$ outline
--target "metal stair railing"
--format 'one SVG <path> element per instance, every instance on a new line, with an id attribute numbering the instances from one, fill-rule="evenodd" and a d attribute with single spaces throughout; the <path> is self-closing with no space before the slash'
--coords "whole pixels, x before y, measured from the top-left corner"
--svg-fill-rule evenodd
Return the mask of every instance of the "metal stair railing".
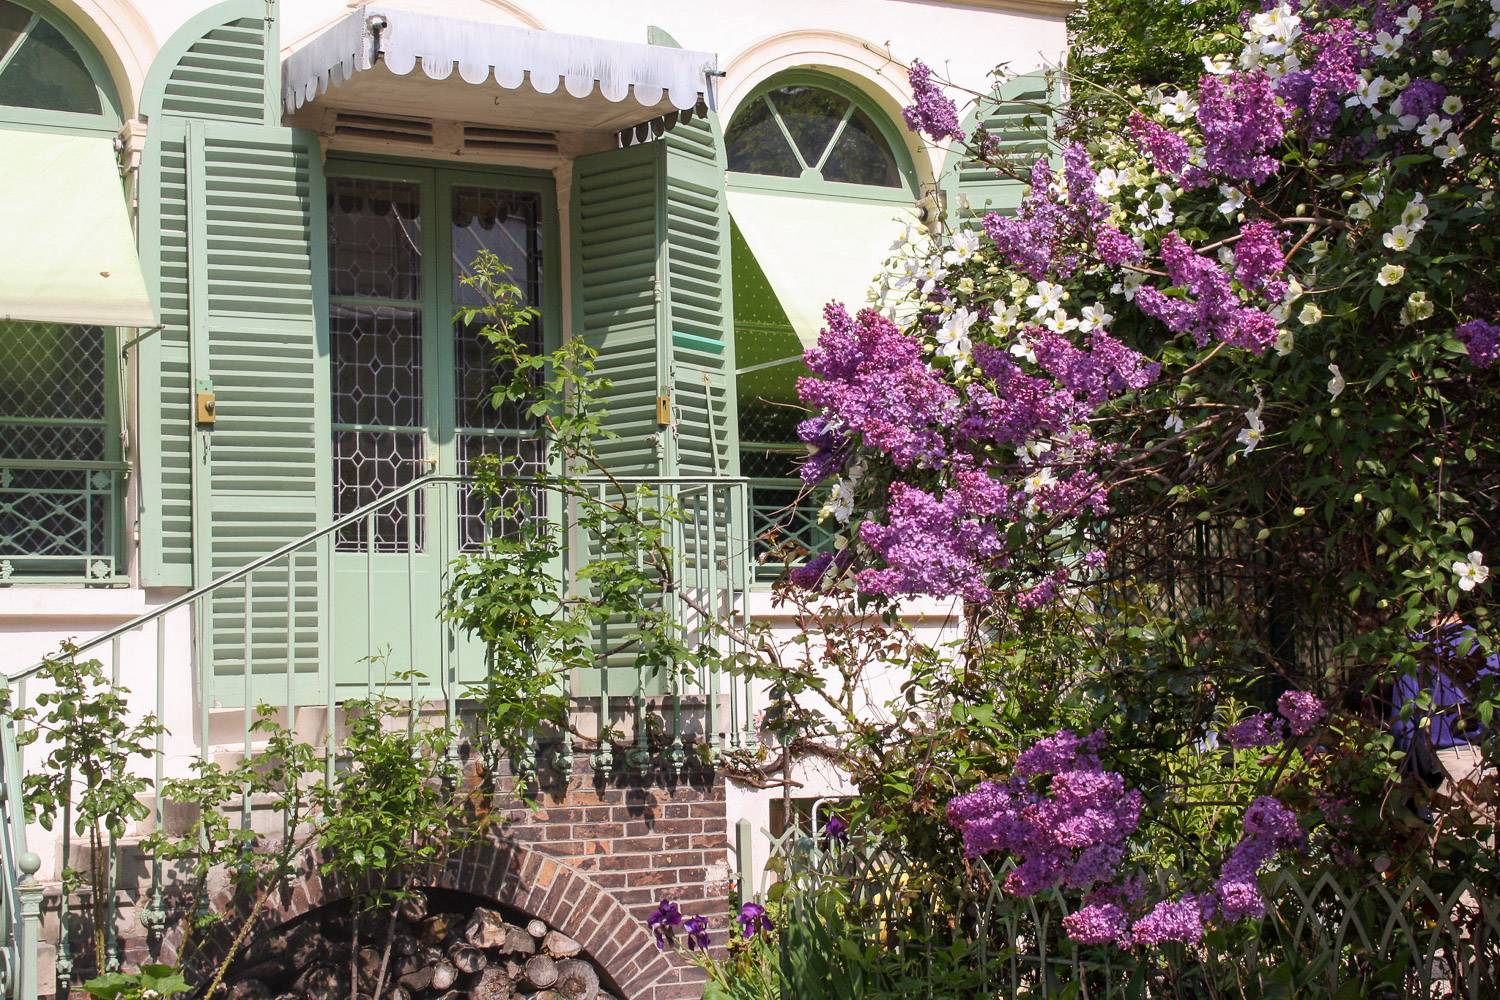
<path id="1" fill-rule="evenodd" d="M 203 757 L 228 749 L 213 738 L 213 713 L 227 687 L 216 674 L 211 620 L 214 600 L 242 601 L 245 613 L 242 654 L 241 753 L 253 758 L 254 680 L 285 680 L 281 704 L 288 729 L 298 729 L 301 709 L 321 717 L 324 766 L 331 777 L 336 758 L 337 713 L 342 702 L 375 694 L 375 673 L 369 669 L 362 692 L 335 678 L 336 554 L 364 562 L 366 583 L 365 660 L 378 656 L 376 614 L 371 595 L 376 557 L 406 561 L 407 640 L 416 642 L 416 557 L 434 551 L 445 560 L 461 552 L 461 511 L 472 510 L 468 478 L 429 474 L 124 623 L 70 646 L 64 656 L 70 661 L 107 646 L 110 681 L 120 684 L 126 638 L 149 629 L 154 643 L 154 715 L 167 727 L 172 614 L 188 608 L 193 655 L 186 660 L 196 666 L 197 753 Z M 747 480 L 727 477 L 580 477 L 570 481 L 568 494 L 614 503 L 651 502 L 677 513 L 669 526 L 675 586 L 670 598 L 675 616 L 707 638 L 709 619 L 748 624 L 749 552 Z M 43 886 L 36 878 L 41 859 L 27 847 L 27 826 L 21 792 L 25 761 L 12 711 L 27 707 L 49 659 L 12 675 L 0 675 L 0 780 L 0 979 L 4 1000 L 36 1000 Z M 574 713 L 590 702 L 598 709 L 599 743 L 592 764 L 607 776 L 612 769 L 613 747 L 606 748 L 616 701 L 630 698 L 635 711 L 636 745 L 625 754 L 629 764 L 648 774 L 645 705 L 650 696 L 660 696 L 663 718 L 670 714 L 672 741 L 665 762 L 682 771 L 685 698 L 703 702 L 702 728 L 691 734 L 704 742 L 710 756 L 754 743 L 750 681 L 730 682 L 726 714 L 720 676 L 672 677 L 666 687 L 650 693 L 644 668 L 637 670 L 634 691 L 612 689 L 609 662 L 599 664 L 597 685 L 574 685 Z M 451 663 L 434 689 L 410 678 L 412 705 L 441 703 L 446 725 L 458 724 L 461 690 Z M 140 924 L 158 934 L 166 922 L 162 867 L 154 857 L 149 864 L 150 889 Z M 60 996 L 72 983 L 71 901 L 65 896 L 60 906 L 57 963 Z M 422 512 L 438 512 L 425 520 L 430 538 L 408 529 L 396 545 L 377 545 L 377 518 L 399 512 L 411 526 Z M 299 678 L 298 629 L 306 624 L 309 606 L 316 626 L 316 675 Z M 265 605 L 283 599 L 285 640 L 278 653 L 264 656 Z M 102 968 L 118 968 L 123 957 L 112 915 Z M 166 733 L 159 733 L 153 756 L 153 791 L 165 780 Z M 567 776 L 572 764 L 572 734 L 565 731 L 552 767 Z M 71 857 L 73 832 L 66 813 L 61 824 L 61 858 Z M 163 801 L 154 793 L 154 828 L 163 824 Z M 561 512 L 562 492 L 551 490 L 548 509 Z M 567 534 L 569 554 L 576 559 L 585 548 Z M 117 871 L 119 846 L 110 838 L 111 871 Z M 242 826 L 250 827 L 252 804 L 242 802 Z M 517 488 L 537 488 L 534 480 L 517 478 Z M 454 645 L 452 629 L 444 623 L 446 648 Z M 351 535 L 360 549 L 349 552 Z"/>

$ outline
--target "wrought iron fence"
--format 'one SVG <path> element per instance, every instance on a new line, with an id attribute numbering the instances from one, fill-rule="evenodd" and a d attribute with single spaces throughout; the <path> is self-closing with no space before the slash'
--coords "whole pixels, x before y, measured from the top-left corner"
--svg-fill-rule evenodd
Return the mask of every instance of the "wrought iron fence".
<path id="1" fill-rule="evenodd" d="M 820 552 L 832 546 L 832 533 L 820 519 L 820 506 L 805 495 L 805 488 L 799 479 L 752 479 L 749 484 L 751 525 L 756 580 L 762 583 L 775 581 L 791 566 L 801 563 L 807 554 Z"/>
<path id="2" fill-rule="evenodd" d="M 385 694 L 411 702 L 411 712 L 457 728 L 473 722 L 470 697 L 483 679 L 486 652 L 440 617 L 438 596 L 448 584 L 455 557 L 472 548 L 472 526 L 456 515 L 472 509 L 471 481 L 457 476 L 428 476 L 399 489 L 148 613 L 74 646 L 66 657 L 101 659 L 113 683 L 129 675 L 135 709 L 195 735 L 200 756 L 260 754 L 254 723 L 259 706 L 270 706 L 285 725 L 321 748 L 328 776 L 337 765 L 343 704 Z M 708 669 L 660 674 L 632 654 L 630 631 L 610 624 L 597 634 L 597 667 L 568 679 L 572 724 L 553 734 L 534 734 L 519 771 L 568 777 L 574 766 L 574 734 L 595 726 L 591 758 L 594 772 L 682 773 L 690 756 L 711 762 L 721 753 L 754 743 L 751 684 Z M 745 480 L 720 478 L 578 479 L 570 494 L 661 516 L 672 579 L 664 598 L 688 648 L 708 643 L 731 655 L 748 619 L 747 492 Z M 0 974 L 6 1000 L 36 1000 L 40 896 L 19 791 L 27 760 L 9 711 L 0 712 Z M 34 706 L 44 683 L 39 665 L 0 678 L 0 704 L 12 709 Z M 408 531 L 398 552 L 382 547 L 374 523 L 396 509 L 410 521 L 432 511 L 425 538 Z M 558 567 L 570 598 L 588 599 L 575 570 L 592 550 L 564 518 L 570 565 Z M 61 991 L 71 986 L 74 904 L 66 897 L 60 911 L 57 962 Z M 165 918 L 162 865 L 151 857 L 140 923 L 159 928 Z M 186 623 L 193 634 L 195 679 L 168 670 L 174 633 Z M 166 769 L 166 733 L 141 767 L 160 788 Z M 105 967 L 119 964 L 116 919 L 106 926 Z M 76 834 L 65 813 L 59 828 L 61 858 L 71 858 Z M 361 550 L 340 552 L 336 542 L 355 524 L 363 525 Z M 127 648 L 150 650 L 147 663 L 128 670 Z M 571 498 L 548 495 L 545 510 L 563 512 Z M 243 827 L 251 830 L 253 806 L 248 799 L 239 806 Z M 164 803 L 157 796 L 149 826 L 162 827 Z M 190 687 L 195 696 L 186 708 L 174 692 Z M 170 701 L 188 717 L 168 715 Z M 111 865 L 118 848 L 110 837 Z"/>
<path id="3" fill-rule="evenodd" d="M 1283 871 L 1263 877 L 1267 916 L 1206 937 L 1200 946 L 1169 945 L 1153 949 L 1079 946 L 1062 929 L 1071 904 L 1057 891 L 1019 899 L 1000 888 L 1010 867 L 974 862 L 957 875 L 869 843 L 833 844 L 800 830 L 791 831 L 773 845 L 773 868 L 783 882 L 783 970 L 836 975 L 859 985 L 851 996 L 1056 998 L 1060 1000 L 1162 998 L 1420 998 L 1424 1000 L 1486 1000 L 1500 995 L 1500 901 L 1463 877 L 1440 872 L 1397 880 L 1358 877 L 1332 870 L 1306 875 Z M 1162 891 L 1174 881 L 1167 872 L 1158 875 Z M 791 989 L 814 988 L 818 984 L 790 982 Z"/>

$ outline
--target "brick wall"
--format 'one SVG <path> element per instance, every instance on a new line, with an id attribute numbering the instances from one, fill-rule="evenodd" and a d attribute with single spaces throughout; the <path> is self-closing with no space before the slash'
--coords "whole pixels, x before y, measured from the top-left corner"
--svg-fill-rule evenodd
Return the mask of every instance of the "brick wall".
<path id="1" fill-rule="evenodd" d="M 418 880 L 426 887 L 467 893 L 541 919 L 579 941 L 590 959 L 613 980 L 613 991 L 625 1000 L 685 1000 L 702 996 L 702 972 L 673 953 L 658 951 L 643 921 L 662 897 L 678 900 L 684 912 L 709 915 L 716 942 L 722 942 L 729 923 L 725 900 L 731 875 L 724 781 L 710 772 L 691 772 L 681 781 L 659 771 L 647 777 L 617 771 L 608 782 L 598 779 L 583 761 L 566 784 L 558 778 L 542 791 L 532 809 L 512 797 L 496 803 L 506 820 L 494 836 L 431 869 Z M 312 851 L 302 860 L 301 875 L 257 921 L 252 940 L 309 911 L 348 897 L 348 888 L 318 874 L 320 858 Z M 131 913 L 126 913 L 128 963 L 174 959 L 182 928 L 175 919 L 160 944 L 149 942 Z M 243 915 L 249 904 L 225 889 L 212 901 L 217 910 Z M 243 922 L 230 919 L 217 932 L 220 948 Z"/>

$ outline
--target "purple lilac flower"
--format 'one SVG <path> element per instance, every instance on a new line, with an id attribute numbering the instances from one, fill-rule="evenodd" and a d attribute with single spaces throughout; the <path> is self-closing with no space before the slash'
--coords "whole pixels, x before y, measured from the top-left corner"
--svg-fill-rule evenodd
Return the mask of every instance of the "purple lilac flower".
<path id="1" fill-rule="evenodd" d="M 1147 120 L 1139 111 L 1130 114 L 1128 122 L 1132 137 L 1138 146 L 1146 151 L 1155 166 L 1160 172 L 1175 177 L 1179 176 L 1186 165 L 1188 156 L 1188 145 L 1184 138 L 1161 124 Z"/>
<path id="2" fill-rule="evenodd" d="M 950 494 L 941 499 L 907 483 L 899 482 L 892 484 L 886 525 L 867 520 L 860 527 L 860 539 L 884 561 L 886 568 L 861 570 L 857 584 L 866 592 L 891 596 L 920 594 L 939 597 L 959 596 L 972 601 L 985 601 L 991 594 L 985 582 L 990 562 L 1004 550 L 997 526 L 963 516 L 957 496 Z"/>
<path id="3" fill-rule="evenodd" d="M 823 835 L 829 843 L 848 844 L 848 824 L 836 815 L 828 818 L 824 825 Z"/>
<path id="4" fill-rule="evenodd" d="M 1259 713 L 1229 727 L 1225 734 L 1226 742 L 1235 749 L 1251 749 L 1267 747 L 1281 742 L 1284 737 L 1281 728 L 1281 723 L 1269 713 Z"/>
<path id="5" fill-rule="evenodd" d="M 833 561 L 833 552 L 822 552 L 813 556 L 801 565 L 794 568 L 789 572 L 790 582 L 795 586 L 810 590 L 818 588 L 823 578 Z"/>
<path id="6" fill-rule="evenodd" d="M 750 902 L 743 904 L 737 918 L 741 927 L 744 938 L 749 939 L 763 932 L 767 933 L 774 930 L 774 926 L 764 907 L 757 903 Z"/>
<path id="7" fill-rule="evenodd" d="M 1244 835 L 1226 860 L 1214 888 L 1214 896 L 1221 914 L 1229 922 L 1265 916 L 1265 902 L 1258 883 L 1259 872 L 1280 850 L 1299 849 L 1304 845 L 1306 838 L 1294 813 L 1276 799 L 1262 795 L 1251 804 L 1243 820 Z"/>
<path id="8" fill-rule="evenodd" d="M 1090 351 L 1082 350 L 1061 334 L 1045 331 L 1040 332 L 1030 340 L 1039 366 L 1091 409 L 1128 390 L 1143 388 L 1155 381 L 1160 371 L 1160 364 L 1152 362 L 1103 331 L 1095 329 L 1090 338 Z"/>
<path id="9" fill-rule="evenodd" d="M 1442 114 L 1442 104 L 1447 94 L 1446 88 L 1432 80 L 1424 78 L 1416 78 L 1411 81 L 1398 97 L 1391 110 L 1400 117 L 1413 117 L 1419 121 L 1424 121 L 1430 114 Z"/>
<path id="10" fill-rule="evenodd" d="M 1097 194 L 1094 187 L 1097 176 L 1091 165 L 1086 148 L 1080 143 L 1074 142 L 1064 152 L 1064 178 L 1068 195 L 1068 204 L 1080 222 L 1091 227 L 1109 216 L 1109 211 Z"/>
<path id="11" fill-rule="evenodd" d="M 831 304 L 825 308 L 826 323 L 817 346 L 806 353 L 806 362 L 814 377 L 799 378 L 798 390 L 803 402 L 822 411 L 825 418 L 860 436 L 865 445 L 886 454 L 900 468 L 933 464 L 947 454 L 942 429 L 955 420 L 957 395 L 924 360 L 920 344 L 875 310 L 863 309 L 852 319 L 840 304 Z"/>
<path id="12" fill-rule="evenodd" d="M 798 438 L 809 446 L 810 454 L 801 467 L 800 473 L 804 483 L 810 486 L 820 482 L 839 471 L 844 465 L 848 454 L 847 438 L 836 430 L 826 416 L 818 415 L 800 422 L 797 428 Z"/>
<path id="13" fill-rule="evenodd" d="M 1270 153 L 1281 143 L 1291 112 L 1276 96 L 1269 76 L 1261 70 L 1221 78 L 1207 74 L 1200 79 L 1198 122 L 1204 138 L 1204 163 L 1209 171 L 1230 179 L 1262 183 L 1279 170 L 1280 160 Z"/>
<path id="14" fill-rule="evenodd" d="M 1304 112 L 1303 127 L 1315 138 L 1325 138 L 1342 113 L 1345 98 L 1355 92 L 1361 78 L 1360 71 L 1368 62 L 1370 37 L 1357 29 L 1347 19 L 1335 18 L 1325 22 L 1307 36 L 1306 43 L 1312 54 L 1309 68 L 1286 74 L 1276 84 L 1277 93 L 1291 106 Z"/>
<path id="15" fill-rule="evenodd" d="M 1136 302 L 1143 312 L 1160 320 L 1176 333 L 1191 333 L 1199 347 L 1214 339 L 1261 354 L 1275 342 L 1276 321 L 1262 310 L 1242 306 L 1232 290 L 1229 277 L 1214 261 L 1195 252 L 1175 230 L 1162 239 L 1161 256 L 1173 284 L 1184 287 L 1193 298 L 1188 300 L 1171 298 L 1152 286 L 1143 286 L 1137 291 Z"/>
<path id="16" fill-rule="evenodd" d="M 1125 264 L 1139 264 L 1144 258 L 1144 250 L 1133 238 L 1116 228 L 1104 225 L 1097 232 L 1095 238 L 1095 249 L 1101 261 L 1112 268 Z"/>
<path id="17" fill-rule="evenodd" d="M 1500 326 L 1480 319 L 1474 319 L 1458 326 L 1455 332 L 1458 339 L 1467 345 L 1469 356 L 1472 364 L 1480 368 L 1490 368 L 1500 355 Z"/>
<path id="18" fill-rule="evenodd" d="M 1287 292 L 1287 283 L 1278 277 L 1285 269 L 1286 259 L 1281 247 L 1280 234 L 1271 222 L 1260 220 L 1243 225 L 1234 248 L 1235 276 L 1245 288 L 1261 293 L 1268 300 L 1279 303 Z"/>
<path id="19" fill-rule="evenodd" d="M 707 917 L 700 915 L 696 915 L 687 919 L 682 927 L 687 937 L 687 946 L 689 950 L 696 950 L 707 951 L 710 946 Z"/>
<path id="20" fill-rule="evenodd" d="M 1119 906 L 1112 903 L 1088 904 L 1063 919 L 1063 927 L 1073 941 L 1085 945 L 1098 945 L 1127 940 L 1126 930 L 1127 918 L 1125 913 Z"/>
<path id="21" fill-rule="evenodd" d="M 1018 609 L 1025 611 L 1035 610 L 1051 603 L 1057 598 L 1060 587 L 1067 581 L 1068 573 L 1067 569 L 1060 568 L 1055 570 L 1036 585 L 1015 595 L 1015 603 Z"/>
<path id="22" fill-rule="evenodd" d="M 1171 941 L 1194 945 L 1201 940 L 1204 932 L 1203 917 L 1199 902 L 1191 897 L 1177 901 L 1163 900 L 1157 903 L 1149 913 L 1137 920 L 1131 928 L 1130 939 L 1134 944 L 1152 946 Z"/>
<path id="23" fill-rule="evenodd" d="M 992 212 L 985 215 L 982 224 L 985 231 L 994 242 L 999 255 L 1035 280 L 1041 280 L 1055 267 L 1060 274 L 1070 273 L 1072 264 L 1068 259 L 1057 260 L 1057 248 L 1063 237 L 1068 220 L 1065 211 L 1052 199 L 1051 190 L 1054 175 L 1047 158 L 1039 158 L 1033 165 L 1030 177 L 1030 185 L 1015 216 L 1003 216 Z"/>
<path id="24" fill-rule="evenodd" d="M 1019 756 L 1009 783 L 983 782 L 970 792 L 949 801 L 946 818 L 961 834 L 966 855 L 972 857 L 996 850 L 1013 854 L 1019 864 L 1005 879 L 1005 891 L 1026 897 L 1057 885 L 1084 890 L 1111 879 L 1124 854 L 1125 841 L 1138 825 L 1142 800 L 1138 791 L 1125 789 L 1121 775 L 1103 770 L 1097 754 L 1104 738 L 1099 733 L 1084 740 L 1066 730 L 1039 742 Z M 1050 776 L 1044 793 L 1032 784 L 1033 780 Z"/>
<path id="25" fill-rule="evenodd" d="M 932 80 L 930 68 L 919 60 L 913 62 L 909 70 L 909 81 L 914 97 L 913 103 L 903 109 L 903 119 L 910 130 L 924 134 L 935 141 L 964 139 L 966 133 L 960 128 L 956 106 Z"/>
<path id="26" fill-rule="evenodd" d="M 675 942 L 676 929 L 682 925 L 683 918 L 677 903 L 669 899 L 664 899 L 659 902 L 657 908 L 646 918 L 646 924 L 653 934 L 658 948 L 662 949 Z"/>
<path id="27" fill-rule="evenodd" d="M 1279 714 L 1288 721 L 1292 734 L 1296 736 L 1306 735 L 1326 715 L 1326 709 L 1319 699 L 1307 692 L 1297 691 L 1288 691 L 1281 695 L 1277 704 Z"/>

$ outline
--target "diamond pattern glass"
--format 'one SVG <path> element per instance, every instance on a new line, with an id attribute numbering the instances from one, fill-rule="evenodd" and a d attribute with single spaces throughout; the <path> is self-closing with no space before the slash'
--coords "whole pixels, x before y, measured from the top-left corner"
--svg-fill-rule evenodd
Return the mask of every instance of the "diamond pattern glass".
<path id="1" fill-rule="evenodd" d="M 455 307 L 484 305 L 478 293 L 461 282 L 481 249 L 493 251 L 509 270 L 505 278 L 520 288 L 525 304 L 539 303 L 542 284 L 542 238 L 540 196 L 534 193 L 467 187 L 454 188 L 452 209 L 453 291 Z M 523 426 L 523 416 L 512 408 L 504 412 L 491 404 L 491 392 L 499 376 L 491 349 L 479 331 L 483 324 L 466 325 L 454 322 L 454 338 L 456 421 L 460 430 L 515 428 Z M 541 350 L 541 324 L 534 321 L 518 338 L 532 353 Z"/>
<path id="2" fill-rule="evenodd" d="M 422 296 L 420 191 L 415 184 L 355 178 L 329 177 L 328 184 L 330 295 L 416 300 Z"/>
<path id="3" fill-rule="evenodd" d="M 541 439 L 503 436 L 466 435 L 460 438 L 459 475 L 471 475 L 474 461 L 485 455 L 495 455 L 500 461 L 500 475 L 519 477 L 535 476 L 545 472 L 545 444 Z M 487 538 L 496 536 L 509 537 L 518 533 L 520 523 L 514 516 L 486 516 L 486 501 L 471 490 L 463 489 L 459 496 L 460 542 L 463 552 L 478 550 Z M 539 522 L 546 518 L 545 493 L 534 489 L 529 506 L 531 517 Z M 514 506 L 515 496 L 504 496 L 500 504 L 507 508 Z"/>
<path id="4" fill-rule="evenodd" d="M 342 516 L 374 502 L 391 491 L 412 481 L 421 473 L 424 435 L 420 433 L 366 432 L 336 429 L 334 433 L 334 461 L 337 474 L 334 493 L 335 516 Z M 342 551 L 406 552 L 408 547 L 408 522 L 405 503 L 392 503 L 383 507 L 368 520 L 362 519 L 342 529 L 337 537 L 337 548 Z M 420 551 L 423 547 L 422 520 L 423 505 L 420 493 L 413 501 L 416 518 L 415 548 Z"/>
<path id="5" fill-rule="evenodd" d="M 115 575 L 113 558 L 120 473 L 108 463 L 110 442 L 107 407 L 107 341 L 102 329 L 90 326 L 0 322 L 0 559 L 15 574 L 54 577 L 64 575 L 100 579 Z M 52 463 L 67 463 L 70 468 L 47 468 Z"/>
<path id="6" fill-rule="evenodd" d="M 394 427 L 421 427 L 423 422 L 421 314 L 419 310 L 338 303 L 331 305 L 329 321 L 333 393 L 333 420 L 335 424 Z"/>

